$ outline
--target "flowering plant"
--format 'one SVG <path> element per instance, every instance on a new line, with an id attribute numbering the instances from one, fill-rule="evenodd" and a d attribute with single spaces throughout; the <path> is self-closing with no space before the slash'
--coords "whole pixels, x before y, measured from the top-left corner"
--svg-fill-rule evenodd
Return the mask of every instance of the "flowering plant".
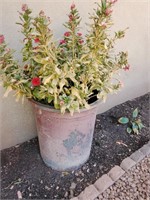
<path id="1" fill-rule="evenodd" d="M 112 38 L 109 34 L 109 30 L 112 25 L 112 8 L 116 0 L 101 0 L 101 2 L 97 4 L 97 9 L 94 10 L 94 14 L 90 16 L 91 21 L 87 35 L 83 36 L 79 29 L 81 19 L 74 3 L 71 5 L 70 12 L 68 16 L 68 21 L 64 24 L 67 30 L 58 45 L 53 39 L 53 34 L 49 27 L 51 22 L 49 16 L 48 18 L 42 10 L 36 17 L 32 17 L 32 12 L 25 3 L 22 7 L 22 12 L 19 12 L 21 22 L 16 24 L 20 24 L 22 28 L 21 31 L 24 36 L 22 52 L 23 58 L 23 63 L 21 66 L 13 57 L 13 51 L 8 48 L 3 35 L 0 35 L 0 73 L 3 84 L 7 89 L 6 91 L 6 95 L 12 90 L 16 90 L 16 96 L 18 100 L 21 96 L 36 100 L 36 101 L 53 106 L 56 109 L 60 109 L 63 114 L 66 110 L 72 113 L 75 111 L 80 111 L 81 108 L 89 108 L 91 102 L 97 99 L 106 99 L 107 94 L 117 90 L 121 87 L 121 82 L 117 79 L 117 75 L 120 69 L 128 70 L 129 68 L 126 52 L 119 52 L 116 56 L 113 50 L 116 40 L 123 38 L 125 34 L 125 30 L 116 32 Z"/>

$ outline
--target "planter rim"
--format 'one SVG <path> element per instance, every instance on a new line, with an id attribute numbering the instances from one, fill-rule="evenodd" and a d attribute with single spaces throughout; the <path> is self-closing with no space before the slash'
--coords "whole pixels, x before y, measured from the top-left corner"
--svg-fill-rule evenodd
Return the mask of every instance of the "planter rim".
<path id="1" fill-rule="evenodd" d="M 41 109 L 47 110 L 51 110 L 51 112 L 59 113 L 62 114 L 60 110 L 56 109 L 52 106 L 44 104 L 41 103 L 33 99 L 29 99 L 30 102 L 37 105 L 38 106 L 43 108 Z M 90 110 L 96 107 L 97 107 L 98 103 L 99 104 L 103 102 L 100 100 L 95 101 L 94 103 L 90 104 L 89 103 L 90 107 L 89 109 L 85 108 L 80 109 L 80 114 L 81 112 L 85 112 Z M 67 111 L 62 115 L 67 114 L 71 114 L 69 113 L 71 112 Z M 74 111 L 74 113 L 79 113 L 78 111 Z"/>

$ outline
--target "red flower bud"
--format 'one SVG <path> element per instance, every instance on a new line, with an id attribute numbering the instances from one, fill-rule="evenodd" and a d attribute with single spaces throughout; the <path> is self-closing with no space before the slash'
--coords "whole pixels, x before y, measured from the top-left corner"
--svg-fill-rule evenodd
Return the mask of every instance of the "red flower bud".
<path id="1" fill-rule="evenodd" d="M 71 10 L 73 10 L 75 8 L 75 4 L 73 3 L 71 6 Z"/>
<path id="2" fill-rule="evenodd" d="M 71 21 L 73 20 L 73 15 L 69 15 L 70 22 Z"/>
<path id="3" fill-rule="evenodd" d="M 64 40 L 60 40 L 60 44 L 65 44 L 67 42 Z"/>
<path id="4" fill-rule="evenodd" d="M 107 16 L 111 14 L 112 12 L 112 10 L 110 9 L 106 9 L 105 13 Z"/>
<path id="5" fill-rule="evenodd" d="M 27 4 L 23 4 L 22 7 L 22 11 L 24 11 L 24 12 L 28 10 L 28 8 Z"/>
<path id="6" fill-rule="evenodd" d="M 31 81 L 32 85 L 33 86 L 39 86 L 41 83 L 41 81 L 39 77 L 34 77 L 34 79 L 33 77 Z"/>
<path id="7" fill-rule="evenodd" d="M 64 36 L 68 37 L 72 34 L 70 32 L 66 32 L 65 31 Z"/>
<path id="8" fill-rule="evenodd" d="M 0 35 L 0 43 L 1 45 L 4 41 L 5 40 L 4 35 Z"/>
<path id="9" fill-rule="evenodd" d="M 78 36 L 82 36 L 82 33 L 77 33 Z"/>
<path id="10" fill-rule="evenodd" d="M 126 72 L 127 71 L 130 69 L 130 65 L 128 65 L 123 68 Z"/>
<path id="11" fill-rule="evenodd" d="M 79 40 L 80 45 L 81 44 L 84 43 L 84 40 Z"/>
<path id="12" fill-rule="evenodd" d="M 35 43 L 39 43 L 40 42 L 39 38 L 35 38 L 34 41 Z"/>

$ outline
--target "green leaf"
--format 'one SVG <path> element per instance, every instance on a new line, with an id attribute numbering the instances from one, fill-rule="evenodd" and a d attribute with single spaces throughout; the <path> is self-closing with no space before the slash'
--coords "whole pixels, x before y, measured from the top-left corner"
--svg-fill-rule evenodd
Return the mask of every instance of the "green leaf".
<path id="1" fill-rule="evenodd" d="M 102 8 L 104 10 L 106 10 L 106 0 L 101 0 Z"/>
<path id="2" fill-rule="evenodd" d="M 134 122 L 137 124 L 141 123 L 141 119 L 138 119 Z"/>
<path id="3" fill-rule="evenodd" d="M 138 134 L 139 133 L 138 126 L 135 122 L 132 122 L 132 129 L 134 133 Z"/>
<path id="4" fill-rule="evenodd" d="M 65 85 L 67 82 L 67 80 L 63 79 L 61 80 L 60 80 L 59 84 L 60 88 L 60 91 L 62 91 L 62 89 Z"/>
<path id="5" fill-rule="evenodd" d="M 133 130 L 129 127 L 127 127 L 127 132 L 130 134 L 132 131 Z"/>
<path id="6" fill-rule="evenodd" d="M 51 103 L 53 100 L 54 99 L 53 96 L 48 96 L 48 101 L 47 99 L 48 103 Z"/>
<path id="7" fill-rule="evenodd" d="M 138 126 L 140 130 L 145 127 L 142 123 L 138 123 Z"/>
<path id="8" fill-rule="evenodd" d="M 129 121 L 130 120 L 126 117 L 123 117 L 119 118 L 118 122 L 122 124 L 127 124 Z"/>
<path id="9" fill-rule="evenodd" d="M 73 96 L 76 96 L 80 101 L 81 99 L 80 94 L 78 89 L 74 87 L 72 87 L 71 90 Z"/>
<path id="10" fill-rule="evenodd" d="M 134 128 L 133 131 L 134 133 L 139 134 L 139 130 L 136 128 Z"/>
<path id="11" fill-rule="evenodd" d="M 136 108 L 133 112 L 132 116 L 134 117 L 132 118 L 136 118 L 138 115 L 138 108 Z"/>

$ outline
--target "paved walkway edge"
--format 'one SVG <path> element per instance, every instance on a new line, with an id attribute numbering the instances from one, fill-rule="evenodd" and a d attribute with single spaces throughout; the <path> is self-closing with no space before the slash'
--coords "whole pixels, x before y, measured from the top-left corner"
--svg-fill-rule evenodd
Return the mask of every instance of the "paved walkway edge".
<path id="1" fill-rule="evenodd" d="M 84 191 L 81 192 L 79 196 L 70 199 L 73 200 L 93 200 L 96 198 L 112 185 L 122 176 L 129 170 L 143 159 L 150 154 L 150 141 L 142 147 L 126 158 L 121 162 L 120 166 L 117 165 L 112 168 L 108 173 L 103 175 L 93 184 L 85 188 Z"/>

